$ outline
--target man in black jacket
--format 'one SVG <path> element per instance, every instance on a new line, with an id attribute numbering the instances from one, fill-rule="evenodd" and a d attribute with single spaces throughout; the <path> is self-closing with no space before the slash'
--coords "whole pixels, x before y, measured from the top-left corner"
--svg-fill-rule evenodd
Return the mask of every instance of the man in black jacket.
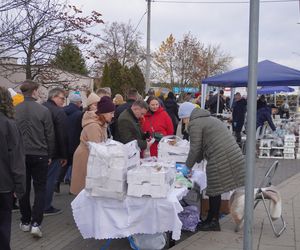
<path id="1" fill-rule="evenodd" d="M 141 150 L 142 150 L 146 149 L 148 144 L 149 144 L 146 139 L 147 139 L 147 135 L 145 135 L 142 131 L 140 127 L 139 120 L 142 116 L 146 114 L 148 109 L 148 105 L 145 101 L 139 100 L 134 102 L 130 108 L 126 110 L 119 116 L 118 121 L 118 131 L 120 142 L 125 143 L 127 143 L 134 140 L 137 140 L 138 145 Z"/>
<path id="2" fill-rule="evenodd" d="M 247 101 L 243 98 L 242 98 L 240 93 L 238 91 L 235 95 L 234 99 L 232 117 L 232 127 L 235 134 L 236 140 L 239 146 L 241 146 L 241 132 L 244 124 L 246 111 L 247 111 Z"/>
<path id="3" fill-rule="evenodd" d="M 20 88 L 25 98 L 24 102 L 16 106 L 16 119 L 18 127 L 22 135 L 23 142 L 24 142 L 26 166 L 26 192 L 22 199 L 19 200 L 21 216 L 21 220 L 20 229 L 25 232 L 31 231 L 32 236 L 42 237 L 42 233 L 40 228 L 43 218 L 43 213 L 45 201 L 46 189 L 47 173 L 48 165 L 51 161 L 55 145 L 54 131 L 50 111 L 45 107 L 37 103 L 38 95 L 38 89 L 39 85 L 27 79 Z M 31 209 L 30 200 L 31 183 L 33 180 L 34 196 L 34 203 Z"/>
<path id="4" fill-rule="evenodd" d="M 126 110 L 130 108 L 131 108 L 132 104 L 138 99 L 138 92 L 135 88 L 131 88 L 128 92 L 127 99 L 126 103 L 123 104 L 117 107 L 115 111 L 113 121 L 110 127 L 111 128 L 111 132 L 114 139 L 115 140 L 121 140 L 119 139 L 118 130 L 118 123 L 117 121 L 121 113 Z"/>
<path id="5" fill-rule="evenodd" d="M 45 216 L 50 215 L 54 215 L 62 212 L 61 210 L 56 208 L 52 206 L 52 202 L 54 190 L 55 185 L 59 175 L 61 167 L 63 167 L 67 164 L 68 152 L 67 121 L 67 117 L 63 109 L 65 101 L 65 91 L 60 88 L 54 88 L 49 91 L 48 96 L 48 100 L 43 105 L 49 109 L 52 115 L 53 124 L 55 135 L 55 148 L 53 157 L 51 163 L 48 168 L 47 179 L 47 185 L 45 201 L 44 214 Z"/>
<path id="6" fill-rule="evenodd" d="M 13 198 L 15 194 L 20 200 L 25 192 L 25 182 L 26 178 L 25 169 L 25 159 L 24 148 L 22 138 L 14 119 L 14 110 L 12 100 L 7 89 L 0 87 L 0 139 L 1 143 L 0 152 L 0 248 L 3 250 L 10 250 L 11 221 L 12 213 Z"/>
<path id="7" fill-rule="evenodd" d="M 82 99 L 80 94 L 72 93 L 68 97 L 69 101 L 70 101 L 69 105 L 65 106 L 63 109 L 67 116 L 67 124 L 68 132 L 67 130 L 68 142 L 68 161 L 65 167 L 61 168 L 60 172 L 55 188 L 55 192 L 60 193 L 60 183 L 64 181 L 65 177 L 70 184 L 70 177 L 68 176 L 71 172 L 73 161 L 73 156 L 77 148 L 80 143 L 80 137 L 82 129 L 82 123 L 81 125 L 83 115 L 82 108 Z"/>

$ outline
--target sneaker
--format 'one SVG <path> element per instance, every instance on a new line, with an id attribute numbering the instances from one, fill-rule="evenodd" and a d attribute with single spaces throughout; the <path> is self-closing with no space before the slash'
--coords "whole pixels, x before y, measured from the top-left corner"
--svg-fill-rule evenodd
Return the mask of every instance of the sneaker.
<path id="1" fill-rule="evenodd" d="M 42 233 L 40 225 L 36 224 L 38 223 L 33 223 L 31 227 L 31 233 L 33 237 L 41 238 L 42 237 Z"/>
<path id="2" fill-rule="evenodd" d="M 23 223 L 21 222 L 19 226 L 22 231 L 25 232 L 29 232 L 31 227 L 29 223 Z"/>
<path id="3" fill-rule="evenodd" d="M 221 231 L 219 223 L 220 222 L 214 219 L 213 220 L 207 223 L 198 224 L 197 229 L 199 231 Z"/>
<path id="4" fill-rule="evenodd" d="M 62 210 L 60 209 L 55 208 L 51 206 L 50 209 L 46 210 L 44 210 L 44 216 L 49 216 L 56 215 L 62 213 Z"/>

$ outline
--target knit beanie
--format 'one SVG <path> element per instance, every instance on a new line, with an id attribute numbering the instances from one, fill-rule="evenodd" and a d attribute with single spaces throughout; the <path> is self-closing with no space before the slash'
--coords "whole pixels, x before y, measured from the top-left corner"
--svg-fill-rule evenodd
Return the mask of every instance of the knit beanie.
<path id="1" fill-rule="evenodd" d="M 110 113 L 111 112 L 115 111 L 115 106 L 112 101 L 110 97 L 106 96 L 103 96 L 97 104 L 97 109 L 96 114 Z"/>
<path id="2" fill-rule="evenodd" d="M 79 95 L 81 94 L 75 94 L 77 93 L 74 92 L 70 93 L 68 97 L 70 102 L 72 103 L 81 102 L 82 100 L 81 96 Z"/>
<path id="3" fill-rule="evenodd" d="M 86 103 L 87 106 L 89 106 L 94 103 L 98 103 L 100 101 L 100 97 L 96 94 L 95 93 L 91 93 L 88 97 Z"/>
<path id="4" fill-rule="evenodd" d="M 183 103 L 179 106 L 178 115 L 180 119 L 185 118 L 189 118 L 192 112 L 195 107 L 195 105 L 193 103 L 189 102 L 185 102 Z"/>

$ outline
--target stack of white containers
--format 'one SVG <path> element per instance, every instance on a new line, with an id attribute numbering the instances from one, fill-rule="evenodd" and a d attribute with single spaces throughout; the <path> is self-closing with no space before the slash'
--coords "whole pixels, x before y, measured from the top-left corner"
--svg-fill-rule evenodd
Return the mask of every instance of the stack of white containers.
<path id="1" fill-rule="evenodd" d="M 184 140 L 177 136 L 164 136 L 159 143 L 158 148 L 158 159 L 164 161 L 184 162 L 185 164 L 189 151 L 190 145 L 188 141 Z"/>
<path id="2" fill-rule="evenodd" d="M 86 191 L 92 196 L 113 198 L 118 199 L 122 199 L 125 197 L 127 189 L 126 177 L 128 168 L 138 166 L 140 162 L 139 150 L 138 150 L 136 141 L 130 142 L 129 144 L 125 145 L 116 141 L 110 140 L 104 143 L 95 143 L 89 142 L 90 153 L 88 158 L 86 182 Z"/>
<path id="3" fill-rule="evenodd" d="M 285 135 L 284 140 L 284 159 L 295 159 L 295 145 L 296 139 L 295 135 Z"/>
<path id="4" fill-rule="evenodd" d="M 171 163 L 161 162 L 148 162 L 142 163 L 140 167 L 136 167 L 128 171 L 127 176 L 128 189 L 127 194 L 130 196 L 139 197 L 146 196 L 150 196 L 153 198 L 163 198 L 167 197 L 169 191 L 170 191 L 175 179 L 175 162 Z"/>
<path id="5" fill-rule="evenodd" d="M 271 147 L 272 139 L 261 139 L 260 141 L 259 154 L 259 158 L 270 158 L 271 154 Z"/>

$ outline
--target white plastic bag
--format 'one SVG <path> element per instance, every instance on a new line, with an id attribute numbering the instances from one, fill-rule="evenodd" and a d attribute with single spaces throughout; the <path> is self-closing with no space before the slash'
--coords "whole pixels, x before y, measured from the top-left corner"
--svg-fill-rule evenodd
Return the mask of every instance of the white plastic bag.
<path id="1" fill-rule="evenodd" d="M 166 243 L 166 237 L 165 239 L 164 233 L 158 233 L 154 234 L 137 234 L 132 236 L 134 242 L 138 248 L 140 250 L 159 250 L 163 249 Z"/>

